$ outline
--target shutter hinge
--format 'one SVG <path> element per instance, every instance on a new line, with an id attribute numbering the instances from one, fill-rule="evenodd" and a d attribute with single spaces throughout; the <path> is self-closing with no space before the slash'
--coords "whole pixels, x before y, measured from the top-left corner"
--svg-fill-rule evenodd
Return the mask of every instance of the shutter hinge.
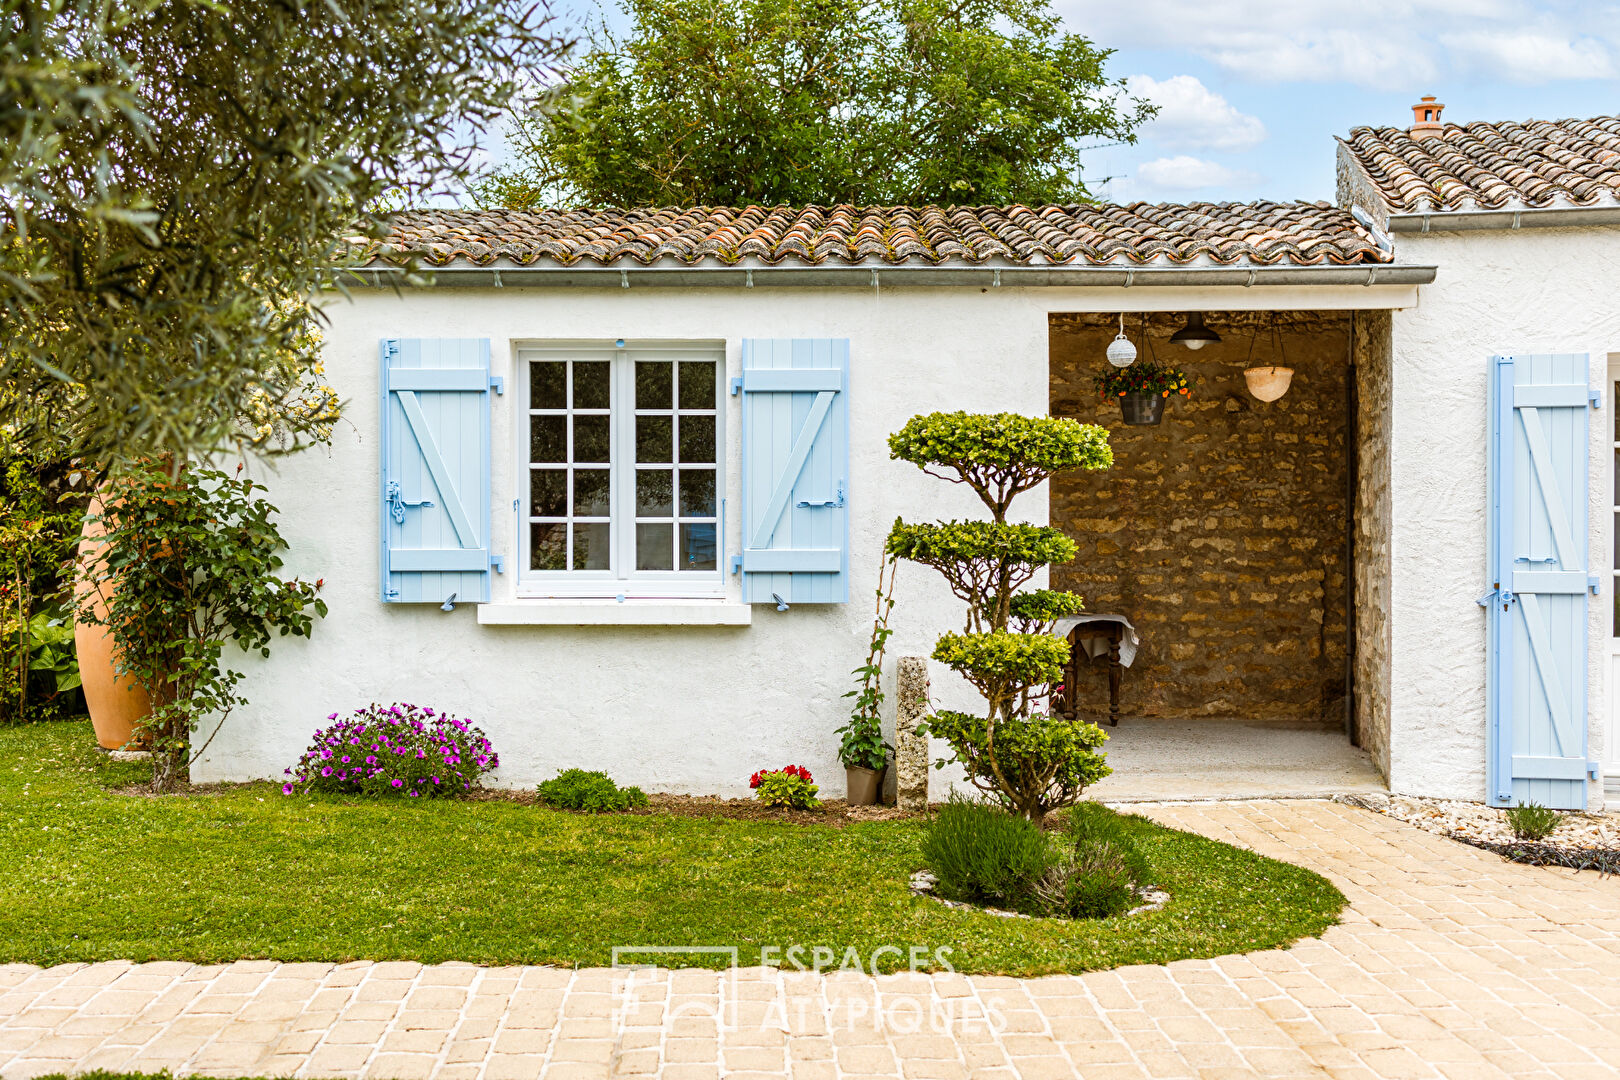
<path id="1" fill-rule="evenodd" d="M 735 396 L 741 393 L 743 386 L 743 378 L 739 376 L 731 379 L 729 384 L 730 388 L 730 395 Z"/>
<path id="2" fill-rule="evenodd" d="M 398 598 L 400 594 L 400 589 L 387 589 L 385 594 L 388 598 L 393 599 Z"/>
<path id="3" fill-rule="evenodd" d="M 1601 410 L 1603 406 L 1603 395 L 1601 389 L 1589 389 L 1589 404 L 1591 408 Z"/>
<path id="4" fill-rule="evenodd" d="M 1596 761 L 1587 761 L 1587 770 L 1589 778 L 1594 781 L 1601 781 L 1601 764 Z"/>
<path id="5" fill-rule="evenodd" d="M 505 381 L 503 376 L 490 376 L 489 383 L 491 389 L 498 395 L 504 395 L 504 383 Z"/>
<path id="6" fill-rule="evenodd" d="M 1601 575 L 1592 574 L 1588 576 L 1588 587 L 1590 594 L 1596 596 L 1601 594 Z"/>
<path id="7" fill-rule="evenodd" d="M 385 339 L 385 346 L 387 354 L 391 357 L 400 355 L 400 344 L 398 339 Z"/>
<path id="8" fill-rule="evenodd" d="M 505 555 L 493 554 L 489 557 L 491 568 L 497 573 L 504 574 Z"/>
<path id="9" fill-rule="evenodd" d="M 743 556 L 740 554 L 735 554 L 730 558 L 731 568 L 731 573 L 735 574 L 741 572 L 743 565 Z"/>

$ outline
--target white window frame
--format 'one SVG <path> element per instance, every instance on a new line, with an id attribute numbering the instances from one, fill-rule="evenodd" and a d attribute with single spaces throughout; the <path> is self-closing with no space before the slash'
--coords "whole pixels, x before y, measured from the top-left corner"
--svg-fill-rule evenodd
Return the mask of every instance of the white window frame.
<path id="1" fill-rule="evenodd" d="M 515 433 L 518 576 L 515 595 L 521 599 L 641 599 L 720 599 L 725 597 L 726 423 L 726 355 L 724 342 L 688 341 L 522 341 L 514 343 L 517 419 Z M 636 492 L 635 487 L 635 360 L 650 354 L 667 354 L 671 361 L 710 360 L 715 368 L 716 565 L 714 571 L 635 571 Z M 530 568 L 530 361 L 567 359 L 610 360 L 610 515 L 611 523 L 610 570 L 537 571 Z M 673 519 L 678 544 L 680 518 Z M 673 493 L 678 509 L 679 481 Z M 678 399 L 671 404 L 681 413 Z"/>

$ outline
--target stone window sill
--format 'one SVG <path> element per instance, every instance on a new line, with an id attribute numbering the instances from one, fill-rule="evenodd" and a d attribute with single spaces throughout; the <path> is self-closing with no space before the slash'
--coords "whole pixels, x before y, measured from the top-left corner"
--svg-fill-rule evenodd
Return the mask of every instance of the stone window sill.
<path id="1" fill-rule="evenodd" d="M 570 626 L 630 625 L 748 626 L 751 622 L 752 605 L 716 600 L 585 600 L 533 599 L 479 605 L 477 619 L 481 625 L 537 625 Z"/>

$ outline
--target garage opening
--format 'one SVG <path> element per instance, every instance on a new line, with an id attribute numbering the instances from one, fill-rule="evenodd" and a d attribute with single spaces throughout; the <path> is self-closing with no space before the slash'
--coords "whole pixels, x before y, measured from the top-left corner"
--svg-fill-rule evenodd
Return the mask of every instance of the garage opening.
<path id="1" fill-rule="evenodd" d="M 1387 585 L 1386 471 L 1388 317 L 1382 312 L 1298 311 L 1197 312 L 1213 339 L 1194 350 L 1170 339 L 1198 321 L 1185 312 L 1127 313 L 1124 326 L 1139 361 L 1180 368 L 1191 378 L 1191 396 L 1171 395 L 1158 424 L 1126 424 L 1120 398 L 1100 394 L 1093 379 L 1110 368 L 1107 349 L 1119 331 L 1118 313 L 1063 313 L 1050 315 L 1050 393 L 1052 414 L 1107 426 L 1116 460 L 1111 470 L 1060 476 L 1049 490 L 1051 522 L 1072 537 L 1080 550 L 1074 562 L 1051 569 L 1052 585 L 1082 594 L 1088 613 L 1128 619 L 1130 630 L 1094 625 L 1080 630 L 1095 657 L 1078 654 L 1064 695 L 1076 713 L 1106 723 L 1110 718 L 1110 671 L 1116 680 L 1119 722 L 1109 747 L 1117 775 L 1098 789 L 1104 799 L 1138 788 L 1144 796 L 1294 794 L 1296 789 L 1355 790 L 1381 787 L 1379 760 L 1387 751 L 1380 685 L 1387 665 L 1380 618 L 1364 626 L 1360 615 Z M 1268 366 L 1293 369 L 1285 394 L 1269 402 L 1252 393 L 1244 371 Z M 1112 662 L 1108 634 L 1135 645 L 1128 667 Z"/>

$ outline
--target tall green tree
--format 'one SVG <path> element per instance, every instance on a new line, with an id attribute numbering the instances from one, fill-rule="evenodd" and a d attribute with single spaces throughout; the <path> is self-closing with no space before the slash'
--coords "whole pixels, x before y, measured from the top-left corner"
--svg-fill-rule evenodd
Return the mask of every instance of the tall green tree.
<path id="1" fill-rule="evenodd" d="M 237 434 L 244 404 L 256 394 L 298 403 L 318 377 L 309 301 L 340 282 L 339 269 L 385 229 L 384 210 L 467 184 L 474 170 L 474 134 L 508 107 L 523 85 L 555 63 L 567 45 L 551 32 L 547 10 L 527 0 L 119 0 L 0 0 L 0 368 L 0 419 L 21 442 L 60 446 L 104 462 L 217 448 Z"/>
<path id="2" fill-rule="evenodd" d="M 477 189 L 485 204 L 520 209 L 549 205 L 933 204 L 1081 202 L 1089 197 L 1077 170 L 1081 144 L 1088 140 L 1129 141 L 1153 108 L 1128 96 L 1103 70 L 1111 52 L 1061 28 L 1047 0 L 621 0 L 632 28 L 622 36 L 603 26 L 560 80 L 534 95 L 512 132 L 516 163 Z"/>

